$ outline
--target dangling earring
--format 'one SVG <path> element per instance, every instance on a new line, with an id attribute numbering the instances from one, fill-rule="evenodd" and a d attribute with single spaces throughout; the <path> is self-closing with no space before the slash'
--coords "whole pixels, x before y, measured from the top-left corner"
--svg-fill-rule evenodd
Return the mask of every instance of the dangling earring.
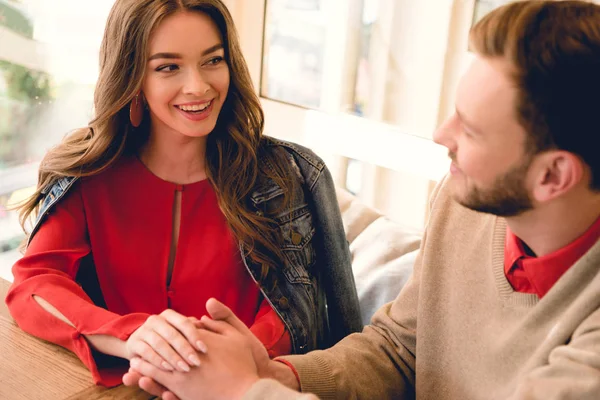
<path id="1" fill-rule="evenodd" d="M 143 115 L 143 108 L 142 101 L 140 101 L 140 93 L 138 93 L 131 102 L 130 105 L 129 115 L 131 124 L 135 127 L 139 127 L 142 121 Z"/>

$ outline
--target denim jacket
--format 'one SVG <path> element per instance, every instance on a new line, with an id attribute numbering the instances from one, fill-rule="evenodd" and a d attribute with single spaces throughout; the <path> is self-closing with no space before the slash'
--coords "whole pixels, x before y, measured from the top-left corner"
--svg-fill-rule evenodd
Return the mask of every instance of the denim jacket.
<path id="1" fill-rule="evenodd" d="M 281 208 L 283 189 L 261 173 L 251 193 L 250 203 L 257 214 L 273 216 L 279 225 L 284 241 L 281 249 L 285 257 L 284 264 L 277 268 L 277 285 L 268 291 L 261 287 L 262 293 L 285 324 L 290 334 L 293 353 L 300 354 L 316 349 L 329 347 L 347 335 L 362 329 L 358 300 L 351 265 L 351 258 L 331 175 L 322 160 L 309 149 L 296 144 L 266 137 L 263 143 L 267 150 L 283 152 L 299 181 L 290 207 Z M 63 177 L 45 190 L 37 218 L 30 236 L 29 242 L 46 217 L 69 190 L 78 178 L 74 177 Z M 92 276 L 78 274 L 77 280 L 98 306 L 105 306 L 94 271 Z M 254 263 L 245 253 L 240 242 L 240 252 L 247 270 L 256 282 L 260 280 L 261 266 Z"/>

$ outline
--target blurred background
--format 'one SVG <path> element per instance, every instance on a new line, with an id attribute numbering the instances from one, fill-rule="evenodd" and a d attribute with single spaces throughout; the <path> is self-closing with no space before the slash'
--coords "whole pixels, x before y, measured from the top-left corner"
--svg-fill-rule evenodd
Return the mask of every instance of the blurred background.
<path id="1" fill-rule="evenodd" d="M 401 224 L 421 229 L 427 221 L 427 200 L 432 188 L 448 168 L 447 151 L 430 141 L 434 129 L 453 109 L 453 96 L 461 73 L 471 57 L 467 47 L 467 34 L 472 23 L 504 2 L 489 0 L 225 0 L 236 22 L 245 55 L 265 110 L 268 134 L 309 146 L 326 160 L 338 186 L 345 188 Z M 98 51 L 106 19 L 114 0 L 0 0 L 0 276 L 11 280 L 10 268 L 20 255 L 17 248 L 24 236 L 16 212 L 9 210 L 28 196 L 36 185 L 38 165 L 45 152 L 71 130 L 85 125 L 92 117 L 92 97 L 98 70 Z"/>

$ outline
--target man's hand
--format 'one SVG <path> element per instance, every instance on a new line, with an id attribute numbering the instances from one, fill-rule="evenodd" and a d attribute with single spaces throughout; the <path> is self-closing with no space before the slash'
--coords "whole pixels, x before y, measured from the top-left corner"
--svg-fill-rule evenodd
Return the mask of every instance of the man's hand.
<path id="1" fill-rule="evenodd" d="M 300 386 L 295 375 L 289 367 L 282 363 L 270 360 L 267 352 L 264 346 L 243 322 L 239 320 L 231 310 L 223 304 L 214 299 L 209 299 L 206 306 L 207 310 L 211 316 L 213 320 L 203 317 L 196 326 L 217 333 L 221 333 L 228 329 L 227 325 L 233 327 L 247 339 L 248 345 L 252 352 L 257 369 L 258 374 L 260 378 L 269 378 L 277 380 L 286 386 L 295 390 L 299 390 Z"/>
<path id="2" fill-rule="evenodd" d="M 246 342 L 247 347 L 251 350 L 258 374 L 260 378 L 265 378 L 270 377 L 269 370 L 270 359 L 268 353 L 263 344 L 237 316 L 233 312 L 233 311 L 222 303 L 211 297 L 206 304 L 206 308 L 209 314 L 212 319 L 205 316 L 197 323 L 197 327 L 219 334 L 224 335 L 233 328 Z"/>

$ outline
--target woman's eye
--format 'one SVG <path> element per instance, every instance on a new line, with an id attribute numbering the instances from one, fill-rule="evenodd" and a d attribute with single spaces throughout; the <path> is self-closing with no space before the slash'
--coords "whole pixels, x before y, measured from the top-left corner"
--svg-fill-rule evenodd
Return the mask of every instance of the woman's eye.
<path id="1" fill-rule="evenodd" d="M 156 69 L 157 72 L 170 72 L 175 71 L 178 67 L 177 65 L 171 64 L 169 65 L 164 65 L 157 68 Z"/>
<path id="2" fill-rule="evenodd" d="M 207 65 L 217 65 L 223 61 L 224 61 L 224 58 L 219 56 L 211 59 L 207 62 Z"/>

